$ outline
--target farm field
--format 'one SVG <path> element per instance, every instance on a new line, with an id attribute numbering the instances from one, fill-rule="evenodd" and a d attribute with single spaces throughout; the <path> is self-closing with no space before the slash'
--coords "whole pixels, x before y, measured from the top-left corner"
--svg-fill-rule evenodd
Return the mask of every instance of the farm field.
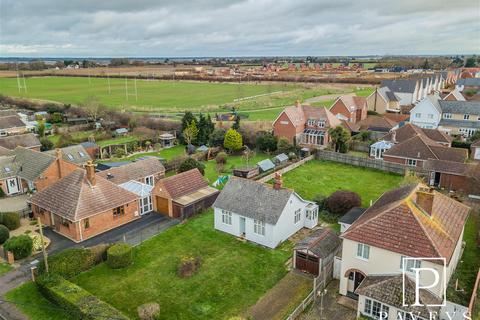
<path id="1" fill-rule="evenodd" d="M 124 269 L 112 270 L 105 264 L 101 264 L 73 279 L 73 281 L 101 299 L 111 304 L 129 316 L 135 319 L 137 306 L 152 301 L 160 302 L 161 310 L 160 319 L 225 319 L 242 313 L 270 288 L 276 284 L 287 272 L 284 264 L 291 254 L 291 247 L 287 244 L 275 250 L 267 249 L 251 243 L 243 243 L 231 236 L 213 229 L 213 211 L 209 210 L 185 223 L 171 228 L 159 235 L 139 245 L 134 251 L 134 264 Z M 202 262 L 198 273 L 189 278 L 178 277 L 177 270 L 180 259 L 185 256 L 198 256 Z"/>
<path id="2" fill-rule="evenodd" d="M 292 188 L 303 197 L 310 200 L 317 194 L 321 194 L 327 196 L 338 190 L 347 190 L 357 192 L 361 198 L 363 207 L 368 207 L 371 201 L 375 201 L 383 193 L 396 187 L 398 187 L 402 180 L 401 176 L 368 169 L 331 162 L 315 160 L 313 160 L 283 175 L 283 183 L 285 187 Z"/>

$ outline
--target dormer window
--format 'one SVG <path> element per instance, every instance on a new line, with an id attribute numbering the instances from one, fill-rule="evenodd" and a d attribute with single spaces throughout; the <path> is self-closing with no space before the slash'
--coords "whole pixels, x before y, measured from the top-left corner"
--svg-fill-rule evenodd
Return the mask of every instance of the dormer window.
<path id="1" fill-rule="evenodd" d="M 315 120 L 313 119 L 308 119 L 307 124 L 309 126 L 314 126 L 315 124 Z"/>
<path id="2" fill-rule="evenodd" d="M 452 118 L 452 114 L 450 113 L 446 113 L 443 115 L 444 119 L 451 119 Z"/>
<path id="3" fill-rule="evenodd" d="M 325 126 L 325 120 L 318 120 L 317 122 L 317 126 L 320 128 L 324 128 Z"/>
<path id="4" fill-rule="evenodd" d="M 78 152 L 78 153 L 80 157 L 84 158 L 85 156 L 85 154 L 81 151 Z"/>

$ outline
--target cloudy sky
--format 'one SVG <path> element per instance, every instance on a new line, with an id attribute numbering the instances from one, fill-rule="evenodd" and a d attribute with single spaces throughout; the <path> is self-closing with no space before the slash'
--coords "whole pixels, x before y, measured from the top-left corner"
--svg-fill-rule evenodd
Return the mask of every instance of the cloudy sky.
<path id="1" fill-rule="evenodd" d="M 256 56 L 289 55 L 359 55 L 382 54 L 445 54 L 480 53 L 480 0 L 302 0 L 112 0 L 0 0 L 0 56 L 89 56 L 93 57 L 158 56 Z"/>

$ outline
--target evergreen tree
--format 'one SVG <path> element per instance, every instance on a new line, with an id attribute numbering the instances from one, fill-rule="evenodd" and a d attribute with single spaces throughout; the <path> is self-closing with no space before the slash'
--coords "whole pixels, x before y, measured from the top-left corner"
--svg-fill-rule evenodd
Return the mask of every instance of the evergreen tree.
<path id="1" fill-rule="evenodd" d="M 225 135 L 224 142 L 224 148 L 230 151 L 237 151 L 241 149 L 243 145 L 243 141 L 242 137 L 240 133 L 233 129 L 229 129 L 226 133 Z"/>
<path id="2" fill-rule="evenodd" d="M 236 114 L 234 122 L 232 126 L 232 130 L 233 129 L 238 131 L 240 128 L 240 117 L 241 116 L 237 115 Z"/>
<path id="3" fill-rule="evenodd" d="M 197 120 L 193 113 L 189 111 L 187 111 L 182 118 L 181 133 L 179 138 L 181 142 L 181 143 L 185 144 L 185 140 L 183 134 L 183 133 L 187 127 L 189 127 L 193 120 L 195 122 L 195 126 L 197 124 Z"/>
<path id="4" fill-rule="evenodd" d="M 342 126 L 338 126 L 334 128 L 330 128 L 328 132 L 331 138 L 332 142 L 335 152 L 345 153 L 348 152 L 348 142 L 350 138 L 350 135 L 348 131 Z"/>
<path id="5" fill-rule="evenodd" d="M 208 132 L 207 121 L 203 114 L 200 114 L 199 117 L 198 126 L 198 130 L 197 141 L 198 145 L 203 145 L 207 144 L 208 140 Z"/>

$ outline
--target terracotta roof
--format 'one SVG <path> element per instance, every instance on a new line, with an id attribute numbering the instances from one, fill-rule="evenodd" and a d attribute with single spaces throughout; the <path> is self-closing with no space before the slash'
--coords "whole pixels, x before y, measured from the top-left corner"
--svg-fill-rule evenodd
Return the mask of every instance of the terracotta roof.
<path id="1" fill-rule="evenodd" d="M 163 194 L 172 199 L 174 199 L 194 192 L 200 189 L 208 186 L 208 183 L 202 175 L 199 170 L 195 168 L 188 171 L 171 176 L 160 180 L 157 184 L 156 190 L 158 190 L 160 194 Z"/>
<path id="2" fill-rule="evenodd" d="M 384 117 L 394 122 L 394 123 L 398 123 L 406 121 L 410 118 L 410 116 L 409 114 L 391 113 L 386 113 L 382 115 Z"/>
<path id="3" fill-rule="evenodd" d="M 92 186 L 87 179 L 86 170 L 78 168 L 69 175 L 59 180 L 55 183 L 43 190 L 35 194 L 31 197 L 30 202 L 52 213 L 60 216 L 71 221 L 76 221 L 107 211 L 134 201 L 139 198 L 138 196 L 97 175 L 95 186 Z"/>
<path id="4" fill-rule="evenodd" d="M 348 108 L 350 112 L 365 108 L 366 106 L 366 99 L 365 97 L 361 97 L 349 95 L 344 95 L 337 98 L 342 101 L 344 105 Z"/>
<path id="5" fill-rule="evenodd" d="M 313 119 L 317 120 L 321 119 L 325 119 L 327 128 L 331 127 L 335 127 L 341 125 L 341 121 L 332 114 L 328 109 L 321 107 L 315 107 L 308 105 L 301 105 L 299 106 L 292 106 L 286 107 L 283 111 L 289 118 L 292 122 L 295 127 L 303 129 L 308 119 Z"/>
<path id="6" fill-rule="evenodd" d="M 358 132 L 360 131 L 360 127 L 355 123 L 350 122 L 343 120 L 341 120 L 342 126 L 343 126 L 348 130 L 351 132 Z"/>
<path id="7" fill-rule="evenodd" d="M 384 153 L 384 156 L 391 156 L 403 158 L 417 159 L 419 160 L 436 159 L 460 162 L 465 162 L 468 157 L 468 149 L 452 148 L 440 145 L 425 136 L 420 135 L 416 135 L 395 145 Z"/>
<path id="8" fill-rule="evenodd" d="M 12 150 L 18 146 L 28 148 L 40 147 L 41 145 L 40 141 L 39 140 L 34 134 L 30 133 L 27 134 L 15 135 L 0 138 L 0 146 Z"/>
<path id="9" fill-rule="evenodd" d="M 420 135 L 429 139 L 435 142 L 442 143 L 446 143 L 450 144 L 453 139 L 449 136 L 439 130 L 435 129 L 423 129 L 411 123 L 408 123 L 403 126 L 390 132 L 380 139 L 387 141 L 392 141 L 394 133 L 395 135 L 395 142 L 400 143 L 415 136 L 416 135 Z"/>
<path id="10" fill-rule="evenodd" d="M 462 176 L 476 177 L 476 176 L 480 175 L 480 163 L 464 163 L 448 161 L 431 159 L 425 162 L 424 168 L 429 171 L 433 171 L 445 173 Z"/>
<path id="11" fill-rule="evenodd" d="M 12 115 L 10 116 L 0 117 L 0 129 L 5 129 L 19 127 L 24 127 L 26 126 L 24 122 L 22 121 L 18 115 Z"/>
<path id="12" fill-rule="evenodd" d="M 404 307 L 404 302 L 408 305 L 414 304 L 415 300 L 415 284 L 407 275 L 405 278 L 405 288 L 404 285 L 403 276 L 401 275 L 369 276 L 366 277 L 355 291 L 355 293 L 368 297 L 404 311 L 411 312 L 416 316 L 421 316 L 425 318 L 429 318 L 430 312 L 438 312 L 441 307 L 426 307 L 426 305 L 439 305 L 442 303 L 442 299 L 433 294 L 429 291 L 424 289 L 419 289 L 421 306 L 413 307 Z M 402 300 L 405 296 L 405 301 Z"/>
<path id="13" fill-rule="evenodd" d="M 409 185 L 384 193 L 360 218 L 356 220 L 346 232 L 342 234 L 343 238 L 391 251 L 410 257 L 444 257 L 449 263 L 464 227 L 470 208 L 438 192 L 424 192 L 422 184 Z M 421 202 L 419 197 L 426 195 L 431 198 L 431 209 L 425 207 Z"/>
<path id="14" fill-rule="evenodd" d="M 480 147 L 480 140 L 477 140 L 477 141 L 471 144 L 471 146 L 476 147 Z"/>
<path id="15" fill-rule="evenodd" d="M 165 171 L 165 168 L 160 162 L 158 158 L 153 157 L 140 160 L 117 167 L 113 167 L 107 170 L 102 171 L 98 173 L 98 176 L 105 178 L 112 182 L 116 184 L 120 184 L 132 180 L 137 180 L 153 175 L 161 173 L 162 175 Z"/>
<path id="16" fill-rule="evenodd" d="M 357 123 L 361 130 L 382 131 L 388 131 L 398 125 L 398 123 L 397 122 L 385 117 L 373 115 L 374 116 L 369 116 L 365 119 Z"/>

